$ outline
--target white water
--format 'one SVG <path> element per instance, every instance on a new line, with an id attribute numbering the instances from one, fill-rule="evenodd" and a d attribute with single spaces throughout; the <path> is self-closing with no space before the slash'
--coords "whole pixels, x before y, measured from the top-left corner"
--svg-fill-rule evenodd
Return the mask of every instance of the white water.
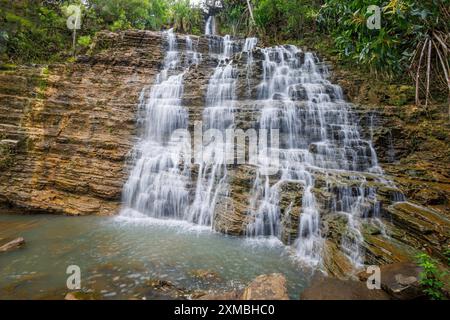
<path id="1" fill-rule="evenodd" d="M 237 71 L 233 68 L 232 60 L 229 60 L 233 53 L 233 42 L 228 34 L 222 38 L 212 39 L 220 45 L 214 47 L 222 49 L 218 52 L 218 64 L 209 81 L 206 96 L 206 104 L 203 114 L 203 131 L 211 134 L 205 134 L 203 138 L 203 143 L 202 156 L 196 159 L 201 159 L 200 163 L 196 163 L 199 167 L 194 200 L 189 212 L 189 221 L 202 225 L 209 225 L 213 226 L 214 215 L 217 202 L 228 195 L 228 188 L 226 160 L 227 160 L 226 153 L 228 150 L 228 142 L 225 138 L 225 130 L 234 127 Z"/>
<path id="2" fill-rule="evenodd" d="M 166 34 L 168 47 L 165 58 L 163 70 L 158 74 L 155 84 L 149 88 L 144 88 L 141 94 L 139 103 L 140 115 L 138 120 L 143 130 L 142 135 L 135 147 L 133 160 L 134 166 L 124 187 L 123 195 L 124 209 L 122 215 L 136 216 L 136 212 L 155 218 L 172 218 L 181 219 L 185 216 L 186 208 L 189 204 L 187 184 L 190 179 L 189 165 L 190 160 L 183 157 L 190 141 L 173 135 L 177 129 L 187 129 L 188 121 L 187 109 L 182 106 L 181 100 L 183 92 L 183 77 L 185 72 L 191 64 L 199 62 L 200 57 L 193 49 L 190 38 L 186 39 L 187 55 L 187 65 L 181 66 L 180 53 L 177 49 L 176 35 L 170 29 Z"/>
<path id="3" fill-rule="evenodd" d="M 258 40 L 258 39 L 254 37 L 249 37 L 251 38 L 246 38 L 242 51 L 242 53 L 248 54 L 247 55 L 247 59 L 246 78 L 248 91 L 247 92 L 247 96 L 250 97 L 251 95 L 250 89 L 251 91 L 250 80 L 253 75 L 252 70 L 253 72 L 253 51 L 256 47 Z"/>
<path id="4" fill-rule="evenodd" d="M 206 22 L 205 31 L 205 35 L 208 36 L 216 35 L 216 31 L 215 18 L 214 16 L 209 16 Z"/>
<path id="5" fill-rule="evenodd" d="M 260 128 L 269 129 L 277 129 L 281 130 L 280 168 L 279 179 L 272 183 L 270 177 L 260 173 L 270 161 L 260 158 L 260 171 L 253 187 L 250 214 L 253 221 L 247 227 L 247 236 L 281 236 L 280 224 L 281 220 L 280 196 L 282 186 L 287 183 L 297 183 L 302 185 L 304 191 L 301 205 L 293 203 L 287 210 L 290 216 L 294 205 L 301 207 L 298 239 L 294 242 L 300 259 L 312 265 L 320 264 L 323 244 L 318 203 L 313 191 L 317 174 L 324 175 L 331 171 L 381 173 L 374 150 L 370 142 L 362 139 L 359 134 L 357 124 L 349 111 L 349 105 L 344 101 L 340 87 L 333 85 L 327 80 L 328 72 L 326 66 L 319 63 L 316 57 L 310 52 L 302 52 L 294 46 L 277 47 L 262 49 L 264 55 L 263 68 L 263 79 L 260 85 L 258 105 L 261 109 Z M 343 185 L 338 191 L 330 211 L 347 216 L 348 237 L 342 240 L 343 250 L 356 266 L 363 261 L 361 249 L 362 237 L 359 226 L 361 218 L 367 216 L 369 199 L 375 202 L 375 192 L 365 187 L 365 180 L 355 174 L 354 180 L 360 183 L 359 188 Z"/>
<path id="6" fill-rule="evenodd" d="M 326 181 L 328 191 L 334 196 L 328 199 L 327 210 L 346 217 L 347 231 L 341 242 L 343 251 L 356 266 L 363 262 L 361 223 L 363 218 L 379 218 L 379 208 L 374 187 L 367 187 L 366 175 L 385 183 L 371 142 L 360 137 L 357 123 L 350 111 L 350 105 L 343 100 L 341 88 L 328 82 L 328 69 L 310 52 L 303 52 L 294 46 L 280 46 L 260 49 L 264 58 L 262 64 L 263 75 L 256 104 L 260 111 L 259 128 L 269 130 L 279 129 L 281 138 L 279 144 L 270 143 L 265 153 L 259 150 L 257 175 L 250 195 L 249 212 L 250 222 L 246 227 L 246 235 L 252 239 L 260 237 L 282 238 L 282 215 L 289 220 L 294 213 L 299 217 L 297 238 L 293 244 L 300 260 L 317 267 L 321 262 L 324 238 L 321 232 L 321 204 L 315 193 L 316 182 L 319 178 Z M 210 55 L 217 58 L 218 63 L 209 80 L 202 117 L 204 133 L 201 154 L 196 156 L 197 163 L 191 173 L 190 159 L 184 159 L 191 144 L 182 136 L 172 134 L 179 129 L 187 129 L 189 120 L 187 110 L 182 104 L 184 74 L 192 65 L 200 63 L 202 57 L 195 49 L 191 38 L 186 37 L 186 51 L 178 52 L 175 34 L 169 29 L 167 35 L 167 50 L 163 68 L 153 86 L 143 90 L 140 99 L 140 124 L 143 132 L 134 150 L 133 167 L 123 193 L 124 204 L 123 217 L 149 217 L 157 219 L 180 220 L 206 227 L 213 227 L 217 204 L 230 195 L 225 153 L 229 152 L 228 140 L 224 139 L 226 129 L 235 128 L 237 72 L 232 59 L 240 46 L 228 36 L 220 37 L 208 34 Z M 289 183 L 300 185 L 303 191 L 301 203 L 292 202 L 284 210 L 280 205 L 280 198 L 283 194 L 282 188 Z M 247 38 L 240 52 L 247 55 L 247 87 L 255 63 L 253 57 L 257 42 L 257 38 Z M 279 159 L 279 175 L 268 176 L 269 169 Z M 213 31 L 213 19 L 209 20 L 207 30 Z M 190 188 L 194 178 L 194 189 Z"/>

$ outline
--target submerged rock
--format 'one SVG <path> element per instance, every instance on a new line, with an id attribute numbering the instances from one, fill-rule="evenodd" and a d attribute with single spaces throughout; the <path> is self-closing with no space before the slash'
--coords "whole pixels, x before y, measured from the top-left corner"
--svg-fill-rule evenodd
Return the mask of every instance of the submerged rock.
<path id="1" fill-rule="evenodd" d="M 209 270 L 200 269 L 196 269 L 189 272 L 190 275 L 194 278 L 204 281 L 217 281 L 221 280 L 221 279 L 220 275 L 216 272 Z"/>
<path id="2" fill-rule="evenodd" d="M 24 238 L 20 237 L 8 242 L 0 247 L 0 252 L 4 252 L 14 250 L 22 247 L 25 243 L 25 242 Z"/>
<path id="3" fill-rule="evenodd" d="M 198 300 L 241 300 L 242 296 L 242 290 L 234 290 L 234 291 L 219 293 L 209 293 L 205 295 L 199 297 Z"/>
<path id="4" fill-rule="evenodd" d="M 70 292 L 65 295 L 64 300 L 101 300 L 101 295 L 95 292 L 90 292 L 77 291 L 73 292 Z"/>
<path id="5" fill-rule="evenodd" d="M 181 299 L 188 299 L 191 295 L 199 293 L 192 292 L 183 288 L 179 288 L 169 281 L 157 279 L 148 280 L 142 288 L 137 290 L 139 294 L 135 297 L 151 300 L 172 299 L 176 300 Z"/>

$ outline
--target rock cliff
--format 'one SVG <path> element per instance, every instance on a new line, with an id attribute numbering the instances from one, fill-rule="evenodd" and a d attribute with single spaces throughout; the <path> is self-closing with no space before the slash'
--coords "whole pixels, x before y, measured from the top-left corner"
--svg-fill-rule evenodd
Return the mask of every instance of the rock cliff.
<path id="1" fill-rule="evenodd" d="M 126 158 L 132 146 L 136 131 L 135 127 L 136 102 L 143 86 L 151 84 L 163 58 L 160 34 L 149 32 L 125 32 L 120 34 L 100 34 L 93 56 L 79 57 L 77 62 L 48 66 L 22 66 L 0 72 L 0 137 L 3 145 L 8 144 L 7 148 L 2 146 L 0 186 L 0 199 L 5 205 L 22 207 L 28 211 L 47 212 L 72 215 L 86 215 L 90 214 L 111 215 L 116 213 L 119 207 L 123 182 L 126 177 Z"/>

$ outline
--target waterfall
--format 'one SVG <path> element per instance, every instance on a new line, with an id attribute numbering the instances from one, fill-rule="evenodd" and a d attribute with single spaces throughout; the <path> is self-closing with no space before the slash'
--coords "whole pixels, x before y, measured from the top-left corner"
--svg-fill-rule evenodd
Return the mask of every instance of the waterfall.
<path id="1" fill-rule="evenodd" d="M 124 208 L 122 214 L 134 216 L 150 216 L 156 218 L 169 218 L 182 219 L 189 204 L 187 184 L 190 179 L 190 171 L 189 164 L 191 159 L 183 159 L 191 143 L 182 137 L 175 134 L 179 129 L 187 129 L 188 121 L 188 114 L 181 102 L 183 91 L 183 77 L 185 72 L 191 65 L 199 62 L 200 56 L 193 50 L 191 38 L 186 38 L 186 44 L 187 52 L 185 66 L 181 63 L 176 37 L 172 29 L 164 33 L 167 39 L 167 48 L 162 71 L 157 75 L 155 84 L 142 90 L 139 101 L 139 117 L 138 122 L 142 131 L 141 136 L 133 151 L 133 167 L 127 181 L 124 186 L 123 195 Z"/>
<path id="2" fill-rule="evenodd" d="M 248 91 L 247 92 L 247 96 L 250 97 L 251 93 L 250 80 L 252 76 L 253 58 L 253 51 L 256 47 L 258 40 L 258 39 L 254 37 L 250 37 L 245 39 L 244 45 L 242 49 L 242 53 L 244 53 L 247 55 L 246 72 L 246 79 Z"/>
<path id="3" fill-rule="evenodd" d="M 290 216 L 294 205 L 300 206 L 298 233 L 298 237 L 294 245 L 301 260 L 314 265 L 321 263 L 321 252 L 324 240 L 321 231 L 319 208 L 314 191 L 316 177 L 327 175 L 333 171 L 337 177 L 340 172 L 356 172 L 381 173 L 372 144 L 360 137 L 356 120 L 352 118 L 348 105 L 343 99 L 341 88 L 327 81 L 328 69 L 310 52 L 303 52 L 294 46 L 278 46 L 273 48 L 261 49 L 264 59 L 262 64 L 263 76 L 259 88 L 258 105 L 261 110 L 259 126 L 266 129 L 279 129 L 281 138 L 279 177 L 271 177 L 258 172 L 253 188 L 249 213 L 251 221 L 247 226 L 247 235 L 252 237 L 259 236 L 268 236 L 281 237 L 281 215 L 280 200 L 281 188 L 287 183 L 298 183 L 304 188 L 301 204 L 292 203 L 286 210 Z M 367 204 L 369 200 L 376 202 L 374 189 L 366 188 L 364 177 L 356 174 L 352 179 L 361 185 L 357 188 L 343 184 L 338 191 L 331 211 L 347 216 L 348 237 L 342 240 L 343 250 L 356 266 L 362 261 L 361 244 L 363 240 L 359 226 L 359 219 L 367 215 Z M 268 159 L 260 159 L 259 171 L 265 168 Z"/>
<path id="4" fill-rule="evenodd" d="M 214 16 L 209 16 L 206 22 L 205 29 L 205 35 L 207 36 L 211 36 L 216 35 L 216 31 L 215 18 Z"/>
<path id="5" fill-rule="evenodd" d="M 228 149 L 225 133 L 226 129 L 232 128 L 234 124 L 234 105 L 236 97 L 236 87 L 237 73 L 233 66 L 233 61 L 229 60 L 234 52 L 234 43 L 228 34 L 222 38 L 214 39 L 210 41 L 219 41 L 218 64 L 209 81 L 206 96 L 206 104 L 203 114 L 203 128 L 204 134 L 199 167 L 194 200 L 190 208 L 189 221 L 202 225 L 213 225 L 213 217 L 215 212 L 215 208 L 219 197 L 225 197 L 228 193 L 226 153 Z"/>
<path id="6" fill-rule="evenodd" d="M 186 37 L 186 59 L 185 64 L 186 66 L 197 65 L 200 63 L 201 59 L 202 58 L 200 53 L 197 52 L 194 48 L 193 43 L 191 37 L 187 36 Z"/>
<path id="7" fill-rule="evenodd" d="M 257 38 L 247 38 L 244 43 L 234 40 L 228 35 L 221 37 L 214 35 L 214 17 L 209 17 L 206 30 L 210 57 L 218 61 L 209 79 L 206 91 L 205 107 L 202 113 L 202 137 L 199 149 L 195 148 L 195 164 L 190 161 L 191 142 L 185 135 L 189 122 L 187 109 L 182 104 L 184 74 L 194 65 L 198 65 L 202 60 L 190 37 L 186 37 L 185 50 L 179 52 L 176 35 L 170 30 L 166 32 L 166 52 L 162 69 L 156 78 L 155 84 L 142 90 L 139 101 L 139 119 L 140 137 L 133 150 L 133 166 L 123 191 L 123 216 L 181 220 L 213 228 L 217 205 L 230 195 L 229 176 L 227 162 L 232 143 L 226 139 L 226 131 L 236 127 L 237 95 L 239 72 L 233 58 L 237 52 L 246 57 L 247 97 L 251 98 L 251 85 L 252 71 L 261 69 L 255 63 L 261 63 L 262 75 L 257 90 L 257 98 L 251 102 L 258 117 L 255 128 L 269 132 L 278 130 L 280 139 L 276 142 L 271 140 L 264 148 L 258 143 L 256 175 L 250 192 L 244 227 L 247 237 L 275 237 L 291 244 L 302 261 L 314 266 L 320 265 L 325 238 L 322 232 L 322 216 L 324 212 L 345 217 L 346 229 L 340 242 L 342 251 L 356 267 L 364 262 L 363 237 L 361 230 L 363 219 L 371 218 L 381 224 L 380 205 L 377 199 L 377 184 L 395 186 L 384 178 L 372 142 L 361 137 L 357 120 L 348 103 L 344 100 L 341 88 L 328 80 L 329 74 L 327 67 L 312 52 L 305 52 L 292 45 L 256 49 Z M 296 236 L 283 234 L 287 225 L 297 224 L 291 228 L 298 231 Z M 278 173 L 269 175 L 274 163 L 278 164 Z M 295 200 L 285 198 L 290 192 L 297 194 Z M 398 201 L 403 199 L 402 194 L 395 196 Z"/>

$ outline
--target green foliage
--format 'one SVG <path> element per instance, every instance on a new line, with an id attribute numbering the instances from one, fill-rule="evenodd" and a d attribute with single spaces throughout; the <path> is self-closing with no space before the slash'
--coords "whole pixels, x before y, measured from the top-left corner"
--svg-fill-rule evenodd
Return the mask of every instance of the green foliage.
<path id="1" fill-rule="evenodd" d="M 420 284 L 424 287 L 424 291 L 430 299 L 435 300 L 441 300 L 445 297 L 442 290 L 444 285 L 441 279 L 442 279 L 445 274 L 439 271 L 438 267 L 436 266 L 436 262 L 425 253 L 421 253 L 417 255 L 418 265 L 424 269 L 420 275 Z"/>
<path id="2" fill-rule="evenodd" d="M 301 37 L 306 33 L 313 32 L 315 29 L 315 22 L 319 11 L 319 7 L 316 1 L 298 0 L 260 0 L 255 2 L 255 7 L 254 11 L 255 21 L 260 30 L 264 30 L 263 33 L 265 36 L 270 35 L 276 39 L 297 38 Z"/>
<path id="3" fill-rule="evenodd" d="M 322 28 L 333 34 L 337 51 L 342 58 L 366 66 L 374 73 L 380 72 L 390 76 L 400 74 L 408 69 L 417 44 L 433 30 L 442 29 L 448 33 L 448 24 L 441 12 L 440 5 L 444 3 L 450 4 L 449 0 L 429 0 L 425 1 L 405 0 L 393 0 L 389 1 L 377 0 L 354 0 L 348 1 L 326 0 L 320 11 L 318 20 Z M 381 30 L 371 30 L 365 25 L 370 14 L 366 11 L 370 5 L 377 5 L 382 8 L 381 25 Z"/>
<path id="4" fill-rule="evenodd" d="M 217 16 L 221 23 L 221 31 L 224 33 L 234 35 L 242 35 L 244 36 L 251 33 L 251 26 L 250 17 L 247 5 L 246 0 L 223 0 L 223 8 Z"/>
<path id="5" fill-rule="evenodd" d="M 246 0 L 223 0 L 223 9 L 219 15 L 222 24 L 222 28 L 225 32 L 237 35 L 248 35 L 256 32 L 262 38 L 268 42 L 275 42 L 287 39 L 297 39 L 307 33 L 314 32 L 316 27 L 316 19 L 318 15 L 321 1 L 307 0 L 257 0 L 249 1 L 252 9 L 255 22 L 255 25 L 253 25 L 249 8 Z"/>
<path id="6" fill-rule="evenodd" d="M 138 29 L 159 30 L 165 28 L 174 27 L 178 32 L 201 33 L 203 21 L 203 13 L 200 8 L 191 4 L 190 0 L 88 0 L 84 1 L 78 0 L 52 2 L 41 0 L 0 0 L 0 60 L 3 64 L 8 63 L 21 63 L 25 62 L 44 63 L 55 61 L 67 61 L 72 52 L 72 31 L 68 29 L 66 23 L 67 19 L 66 10 L 69 4 L 78 4 L 82 8 L 81 29 L 77 31 L 78 40 L 77 42 L 78 50 L 83 50 L 89 47 L 96 32 L 105 29 L 116 31 L 131 29 Z"/>
<path id="7" fill-rule="evenodd" d="M 113 31 L 129 29 L 147 29 L 158 30 L 164 27 L 173 27 L 180 32 L 193 32 L 198 33 L 203 20 L 202 14 L 200 9 L 192 5 L 190 0 L 88 0 L 88 7 L 100 20 L 102 24 Z"/>
<path id="8" fill-rule="evenodd" d="M 448 248 L 444 251 L 444 255 L 447 259 L 447 265 L 450 266 L 450 248 Z"/>
<path id="9" fill-rule="evenodd" d="M 49 5 L 36 5 L 35 2 L 27 1 L 21 1 L 13 2 L 4 0 L 0 0 L 1 7 L 0 16 L 0 24 L 2 25 L 1 38 L 2 47 L 0 54 L 3 53 L 2 60 L 8 59 L 14 61 L 21 61 L 36 62 L 47 61 L 58 58 L 67 44 L 65 43 L 70 43 L 70 33 L 66 27 L 66 20 L 59 8 Z"/>
<path id="10" fill-rule="evenodd" d="M 190 0 L 180 0 L 172 3 L 169 13 L 169 19 L 170 23 L 175 30 L 175 31 L 184 33 L 201 34 L 201 26 L 203 22 L 203 17 L 201 8 L 194 7 L 190 4 Z"/>
<path id="11" fill-rule="evenodd" d="M 79 37 L 77 42 L 81 47 L 86 48 L 90 46 L 92 41 L 91 36 L 89 35 L 85 35 L 87 36 L 83 36 Z"/>
<path id="12" fill-rule="evenodd" d="M 140 29 L 152 28 L 153 29 L 160 28 L 163 24 L 165 20 L 165 15 L 167 8 L 167 1 L 161 0 L 88 0 L 88 7 L 95 12 L 95 15 L 100 18 L 104 25 L 114 31 L 133 28 Z"/>

